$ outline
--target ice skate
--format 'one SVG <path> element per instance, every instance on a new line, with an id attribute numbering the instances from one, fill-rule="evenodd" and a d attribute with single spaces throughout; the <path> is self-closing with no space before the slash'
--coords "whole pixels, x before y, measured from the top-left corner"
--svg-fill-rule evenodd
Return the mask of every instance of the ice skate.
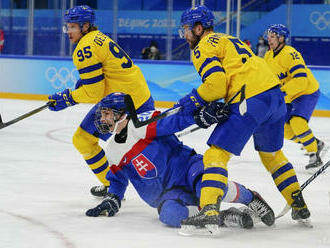
<path id="1" fill-rule="evenodd" d="M 257 192 L 253 191 L 250 192 L 252 192 L 254 196 L 252 201 L 248 204 L 248 207 L 254 211 L 260 218 L 262 222 L 268 226 L 270 226 L 274 224 L 275 220 L 275 215 L 273 210 L 272 209 L 266 202 Z"/>
<path id="2" fill-rule="evenodd" d="M 322 159 L 325 155 L 329 149 L 329 146 L 327 145 L 322 141 L 318 139 L 317 140 L 317 152 L 315 153 L 309 153 L 309 158 L 310 156 L 309 163 L 305 168 L 307 170 L 312 172 L 312 173 L 317 169 L 323 165 Z"/>
<path id="3" fill-rule="evenodd" d="M 330 147 L 322 141 L 318 139 L 317 140 L 317 146 L 318 150 L 317 152 L 320 158 L 323 159 L 325 155 L 328 151 Z"/>
<path id="4" fill-rule="evenodd" d="M 235 227 L 241 227 L 246 229 L 250 229 L 252 228 L 254 224 L 252 218 L 248 213 L 249 212 L 244 212 L 236 208 L 232 207 L 231 208 L 224 210 L 220 212 L 220 226 Z"/>
<path id="5" fill-rule="evenodd" d="M 181 229 L 179 230 L 179 234 L 187 236 L 188 235 L 192 235 L 196 234 L 203 235 L 217 235 L 219 232 L 220 221 L 219 206 L 218 204 L 210 204 L 202 208 L 200 212 L 193 216 L 189 217 L 181 222 Z"/>
<path id="6" fill-rule="evenodd" d="M 313 227 L 310 220 L 310 212 L 307 207 L 303 198 L 301 191 L 296 191 L 292 193 L 292 197 L 294 200 L 295 201 L 291 204 L 292 208 L 291 216 L 293 220 L 297 221 L 300 224 L 307 227 Z"/>
<path id="7" fill-rule="evenodd" d="M 316 168 L 317 169 L 323 165 L 322 161 L 319 155 L 317 154 L 319 153 L 310 153 L 309 156 L 309 164 L 305 166 L 305 168 L 307 171 L 311 171 L 313 174 Z"/>
<path id="8" fill-rule="evenodd" d="M 98 186 L 94 186 L 90 189 L 90 193 L 94 196 L 99 197 L 104 197 L 106 194 L 109 187 L 109 186 L 100 185 Z"/>

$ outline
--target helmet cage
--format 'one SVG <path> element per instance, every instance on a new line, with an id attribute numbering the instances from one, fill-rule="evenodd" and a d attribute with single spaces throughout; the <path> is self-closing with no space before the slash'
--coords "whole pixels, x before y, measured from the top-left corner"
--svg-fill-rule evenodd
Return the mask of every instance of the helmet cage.
<path id="1" fill-rule="evenodd" d="M 102 112 L 102 110 L 112 110 L 114 117 L 114 123 L 116 124 L 124 114 L 127 114 L 126 106 L 124 100 L 126 94 L 119 92 L 115 92 L 110 94 L 105 97 L 99 102 L 96 110 L 94 122 L 96 127 L 100 133 L 104 134 L 110 132 L 110 126 L 107 124 L 101 122 Z"/>
<path id="2" fill-rule="evenodd" d="M 110 129 L 112 126 L 106 123 L 101 121 L 102 115 L 102 111 L 107 111 L 112 110 L 114 116 L 113 119 L 115 125 L 125 113 L 125 110 L 123 109 L 119 109 L 119 110 L 106 107 L 100 107 L 102 106 L 98 107 L 95 113 L 95 118 L 94 123 L 98 131 L 102 134 L 106 134 L 111 133 Z"/>

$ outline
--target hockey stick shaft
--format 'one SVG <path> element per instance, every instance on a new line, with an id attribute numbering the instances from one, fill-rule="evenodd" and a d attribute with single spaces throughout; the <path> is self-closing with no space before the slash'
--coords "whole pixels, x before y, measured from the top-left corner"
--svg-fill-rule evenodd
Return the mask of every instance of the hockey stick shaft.
<path id="1" fill-rule="evenodd" d="M 330 166 L 330 160 L 325 164 L 309 178 L 301 185 L 301 187 L 300 191 L 303 191 L 306 187 L 308 185 L 317 177 Z M 291 206 L 287 204 L 284 209 L 280 212 L 276 218 L 277 219 L 285 215 L 291 208 Z"/>
<path id="2" fill-rule="evenodd" d="M 144 121 L 140 121 L 138 118 L 136 110 L 132 99 L 130 95 L 125 95 L 124 101 L 128 112 L 129 112 L 130 117 L 136 129 L 137 128 L 138 128 L 149 124 L 153 122 L 161 119 L 166 117 L 167 116 L 172 115 L 178 112 L 181 108 L 182 107 L 171 109 L 160 114 L 156 116 L 151 118 Z"/>
<path id="3" fill-rule="evenodd" d="M 240 102 L 241 104 L 245 99 L 245 85 L 243 85 L 240 91 L 236 92 L 234 96 L 226 103 L 224 104 L 223 108 L 225 108 L 231 104 L 234 99 L 241 93 Z M 184 131 L 178 134 L 177 135 L 178 139 L 179 138 L 194 132 L 203 128 L 200 127 L 195 127 L 189 130 Z"/>
<path id="4" fill-rule="evenodd" d="M 177 135 L 178 138 L 182 137 L 189 134 L 201 129 L 200 127 L 194 127 L 194 128 L 181 132 L 178 134 Z"/>
<path id="5" fill-rule="evenodd" d="M 175 114 L 182 109 L 180 108 L 182 107 L 173 108 L 175 109 L 170 109 L 156 116 L 151 118 L 144 121 L 140 121 L 137 116 L 137 113 L 132 99 L 130 95 L 125 95 L 124 101 L 128 112 L 129 112 L 130 116 L 135 127 L 136 128 L 138 128 L 159 120 L 171 115 Z M 242 102 L 245 98 L 245 85 L 243 85 L 243 87 L 237 93 L 236 91 L 235 95 L 223 106 L 226 107 L 242 92 L 241 99 L 243 99 Z M 199 129 L 194 130 L 195 131 Z"/>
<path id="6" fill-rule="evenodd" d="M 4 123 L 2 120 L 1 115 L 0 116 L 0 129 L 4 128 L 18 122 L 35 114 L 47 108 L 52 103 L 48 102 L 46 104 L 29 112 L 18 117 L 10 121 Z"/>

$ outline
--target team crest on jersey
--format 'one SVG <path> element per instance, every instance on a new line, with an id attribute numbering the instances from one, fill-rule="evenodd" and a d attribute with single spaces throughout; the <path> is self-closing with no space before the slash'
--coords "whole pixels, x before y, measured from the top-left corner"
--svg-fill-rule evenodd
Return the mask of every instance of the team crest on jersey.
<path id="1" fill-rule="evenodd" d="M 142 178 L 149 179 L 155 178 L 157 175 L 157 169 L 153 163 L 142 154 L 139 154 L 137 157 L 132 160 L 132 163 L 137 172 Z"/>

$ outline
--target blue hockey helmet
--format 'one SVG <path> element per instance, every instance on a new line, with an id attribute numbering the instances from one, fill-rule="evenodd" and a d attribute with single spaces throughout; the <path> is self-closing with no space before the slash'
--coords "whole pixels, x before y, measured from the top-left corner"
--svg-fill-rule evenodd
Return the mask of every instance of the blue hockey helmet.
<path id="1" fill-rule="evenodd" d="M 90 23 L 92 27 L 93 26 L 95 21 L 95 13 L 93 9 L 87 5 L 79 5 L 81 6 L 76 6 L 71 8 L 67 10 L 64 16 L 64 19 L 65 23 L 79 23 L 81 27 L 84 23 Z"/>
<path id="2" fill-rule="evenodd" d="M 126 94 L 120 92 L 116 92 L 110 94 L 105 97 L 98 103 L 96 112 L 95 117 L 94 123 L 96 127 L 101 134 L 105 134 L 110 133 L 110 126 L 107 124 L 102 122 L 101 119 L 102 114 L 101 110 L 107 110 L 111 109 L 113 111 L 114 117 L 114 121 L 115 123 L 119 121 L 121 117 L 125 114 L 128 114 L 126 110 L 126 106 L 124 100 Z"/>
<path id="3" fill-rule="evenodd" d="M 271 24 L 267 29 L 265 33 L 265 38 L 267 38 L 267 34 L 269 33 L 273 33 L 277 34 L 278 37 L 283 36 L 285 40 L 289 38 L 290 33 L 288 29 L 285 25 L 281 24 Z"/>
<path id="4" fill-rule="evenodd" d="M 189 25 L 191 28 L 194 27 L 195 23 L 200 22 L 203 27 L 206 28 L 213 27 L 214 23 L 214 19 L 215 19 L 213 14 L 212 11 L 205 6 L 201 5 L 198 5 L 194 7 L 186 10 L 185 10 L 181 16 L 181 25 Z"/>
<path id="5" fill-rule="evenodd" d="M 102 109 L 112 109 L 115 113 L 120 112 L 126 112 L 126 108 L 124 100 L 126 94 L 119 92 L 115 92 L 110 94 L 105 97 L 100 101 L 99 106 Z"/>

